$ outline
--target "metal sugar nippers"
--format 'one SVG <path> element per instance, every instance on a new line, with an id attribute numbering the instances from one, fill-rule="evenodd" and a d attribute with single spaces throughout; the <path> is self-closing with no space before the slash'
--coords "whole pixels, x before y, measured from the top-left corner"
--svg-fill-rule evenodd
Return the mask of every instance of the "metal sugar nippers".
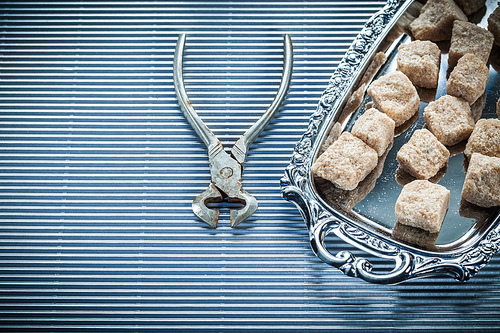
<path id="1" fill-rule="evenodd" d="M 281 82 L 277 93 L 273 101 L 263 116 L 244 133 L 233 146 L 230 155 L 224 151 L 224 148 L 219 140 L 197 114 L 190 102 L 186 92 L 183 80 L 183 57 L 186 38 L 186 34 L 181 34 L 177 42 L 174 58 L 173 71 L 173 78 L 176 95 L 181 109 L 190 124 L 207 147 L 211 174 L 211 181 L 207 189 L 193 200 L 192 206 L 194 213 L 211 227 L 216 228 L 219 215 L 219 210 L 208 208 L 206 203 L 222 202 L 227 195 L 228 202 L 242 203 L 243 208 L 230 210 L 230 216 L 231 226 L 234 227 L 252 215 L 258 208 L 257 200 L 242 188 L 242 168 L 250 146 L 276 114 L 286 95 L 291 81 L 293 62 L 293 53 L 290 35 L 284 35 L 284 63 Z"/>

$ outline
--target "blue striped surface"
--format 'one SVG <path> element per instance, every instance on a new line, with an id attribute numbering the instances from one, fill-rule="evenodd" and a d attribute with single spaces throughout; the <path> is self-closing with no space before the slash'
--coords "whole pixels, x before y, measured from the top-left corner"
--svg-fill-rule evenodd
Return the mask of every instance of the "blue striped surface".
<path id="1" fill-rule="evenodd" d="M 0 205 L 0 329 L 5 332 L 24 331 L 82 332 L 273 331 L 304 332 L 344 330 L 382 332 L 442 329 L 452 331 L 496 331 L 500 329 L 499 256 L 465 285 L 446 279 L 417 280 L 396 286 L 378 286 L 348 277 L 319 261 L 309 248 L 307 231 L 298 210 L 280 198 L 279 179 L 333 71 L 366 20 L 384 5 L 383 1 L 350 1 L 59 1 L 5 1 L 1 2 L 0 57 Z M 258 199 L 260 207 L 254 216 L 231 230 L 228 211 L 222 209 L 218 230 L 211 229 L 194 217 L 190 201 L 207 187 L 210 178 L 206 148 L 184 118 L 176 102 L 172 76 L 172 61 L 177 35 L 183 32 L 188 34 L 184 64 L 186 86 L 194 107 L 227 148 L 266 110 L 278 88 L 282 69 L 282 35 L 289 32 L 294 44 L 294 71 L 289 95 L 275 119 L 252 145 L 244 170 L 243 187 Z M 340 241 L 332 240 L 333 250 L 348 247 Z M 380 266 L 391 264 L 372 257 Z"/>

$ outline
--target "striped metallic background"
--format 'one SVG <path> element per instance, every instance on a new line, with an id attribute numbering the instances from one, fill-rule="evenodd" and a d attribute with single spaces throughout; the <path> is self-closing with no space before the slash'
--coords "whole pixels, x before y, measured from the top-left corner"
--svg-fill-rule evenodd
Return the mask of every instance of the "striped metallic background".
<path id="1" fill-rule="evenodd" d="M 343 330 L 382 332 L 439 329 L 454 331 L 495 331 L 500 329 L 500 261 L 498 255 L 469 283 L 460 284 L 448 279 L 417 280 L 396 286 L 378 286 L 348 277 L 322 263 L 311 252 L 303 219 L 294 207 L 280 198 L 279 179 L 328 79 L 366 20 L 384 5 L 383 1 L 63 1 L 1 1 L 0 55 L 0 110 L 1 114 L 0 155 L 0 239 L 1 259 L 0 328 L 2 332 L 25 331 L 83 332 L 268 331 L 305 332 Z M 259 200 L 260 209 L 237 229 L 230 229 L 228 211 L 222 211 L 218 229 L 212 230 L 196 219 L 191 209 L 192 198 L 207 188 L 209 177 L 206 149 L 185 120 L 176 102 L 172 78 L 172 59 L 178 33 L 188 33 L 184 66 L 186 87 L 196 110 L 228 148 L 266 110 L 278 88 L 282 66 L 282 34 L 290 33 L 294 44 L 294 72 L 289 95 L 279 114 L 252 146 L 244 171 L 243 186 Z M 334 241 L 333 248 L 346 247 L 339 241 Z"/>

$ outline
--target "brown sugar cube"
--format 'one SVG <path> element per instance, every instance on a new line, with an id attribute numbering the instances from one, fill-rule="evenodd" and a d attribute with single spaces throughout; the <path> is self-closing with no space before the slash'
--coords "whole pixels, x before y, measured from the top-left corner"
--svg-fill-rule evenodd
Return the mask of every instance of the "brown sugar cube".
<path id="1" fill-rule="evenodd" d="M 459 21 L 455 21 L 453 27 L 450 47 L 449 51 L 448 64 L 450 68 L 454 67 L 462 56 L 468 53 L 473 54 L 484 62 L 487 63 L 494 41 L 494 37 L 492 33 L 487 30 L 472 23 Z"/>
<path id="2" fill-rule="evenodd" d="M 470 105 L 472 117 L 474 121 L 475 122 L 476 122 L 481 118 L 482 114 L 483 111 L 486 105 L 487 97 L 487 95 L 486 90 L 474 103 Z"/>
<path id="3" fill-rule="evenodd" d="M 447 164 L 450 154 L 446 147 L 429 131 L 425 129 L 415 131 L 409 141 L 402 146 L 398 152 L 396 157 L 402 169 L 418 179 L 428 179 L 437 174 L 439 170 Z"/>
<path id="4" fill-rule="evenodd" d="M 439 232 L 448 209 L 450 197 L 450 192 L 444 186 L 432 183 L 426 180 L 416 180 L 404 186 L 395 204 L 395 212 L 397 220 L 402 224 L 422 229 L 434 233 Z"/>
<path id="5" fill-rule="evenodd" d="M 367 110 L 364 114 L 357 119 L 351 131 L 353 135 L 362 140 L 369 146 L 375 150 L 379 156 L 383 155 L 387 148 L 393 140 L 394 135 L 395 123 L 392 119 L 385 114 L 373 108 Z"/>
<path id="6" fill-rule="evenodd" d="M 451 146 L 456 144 L 463 140 L 467 139 L 473 131 L 475 123 L 472 117 L 471 109 L 468 103 L 463 99 L 448 95 L 446 95 L 433 102 L 429 103 L 424 112 L 424 118 L 429 129 L 436 137 L 440 142 L 447 146 Z"/>
<path id="7" fill-rule="evenodd" d="M 446 90 L 448 94 L 465 99 L 472 105 L 484 92 L 489 79 L 489 70 L 485 63 L 483 62 L 473 54 L 467 54 L 460 58 L 457 64 L 450 75 L 446 85 Z"/>
<path id="8" fill-rule="evenodd" d="M 438 84 L 440 64 L 441 52 L 438 46 L 432 42 L 428 41 L 421 41 L 417 40 L 407 44 L 403 44 L 398 48 L 397 63 L 398 70 L 399 70 L 407 76 L 414 85 L 426 88 L 436 88 Z"/>
<path id="9" fill-rule="evenodd" d="M 416 39 L 421 40 L 439 41 L 450 40 L 452 31 L 453 23 L 455 20 L 468 21 L 467 16 L 462 11 L 454 2 L 453 0 L 428 0 L 426 4 L 422 7 L 420 15 L 410 25 L 411 32 Z"/>
<path id="10" fill-rule="evenodd" d="M 500 6 L 498 6 L 488 18 L 488 30 L 493 33 L 494 37 L 494 43 L 498 45 L 500 45 Z"/>
<path id="11" fill-rule="evenodd" d="M 326 151 L 322 154 L 312 166 L 311 171 L 320 177 L 330 181 L 339 187 L 346 190 L 352 190 L 356 188 L 359 182 L 363 180 L 377 165 L 378 157 L 377 152 L 367 145 L 360 139 L 357 138 L 350 133 L 344 132 L 334 143 L 330 145 Z"/>
<path id="12" fill-rule="evenodd" d="M 469 159 L 473 153 L 480 153 L 489 156 L 500 157 L 500 120 L 491 118 L 489 119 L 480 119 L 476 124 L 473 131 L 470 136 L 464 151 L 465 154 Z"/>
<path id="13" fill-rule="evenodd" d="M 386 114 L 395 121 L 395 126 L 399 126 L 412 117 L 418 110 L 420 104 L 420 100 L 416 89 L 406 75 L 399 71 L 397 71 L 385 75 L 374 81 L 369 87 L 367 91 L 372 98 L 376 108 Z"/>
<path id="14" fill-rule="evenodd" d="M 476 12 L 482 7 L 486 4 L 486 0 L 455 0 L 455 3 L 461 8 L 464 13 L 464 14 L 469 15 Z"/>
<path id="15" fill-rule="evenodd" d="M 383 171 L 385 160 L 392 145 L 391 144 L 383 155 L 378 158 L 377 166 L 358 184 L 354 190 L 343 190 L 334 185 L 329 181 L 315 176 L 315 181 L 316 185 L 326 202 L 333 206 L 337 206 L 346 211 L 351 210 L 356 204 L 362 200 L 372 191 L 376 184 L 377 179 L 379 178 Z"/>
<path id="16" fill-rule="evenodd" d="M 462 191 L 462 198 L 471 203 L 483 207 L 487 207 L 500 206 L 500 158 L 487 156 L 475 152 L 470 159 Z"/>

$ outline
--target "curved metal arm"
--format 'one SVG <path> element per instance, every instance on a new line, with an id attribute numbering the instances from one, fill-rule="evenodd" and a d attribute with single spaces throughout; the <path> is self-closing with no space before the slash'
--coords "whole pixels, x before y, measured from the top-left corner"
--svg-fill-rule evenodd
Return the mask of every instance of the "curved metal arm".
<path id="1" fill-rule="evenodd" d="M 349 251 L 341 251 L 335 255 L 331 254 L 325 243 L 325 238 L 328 233 L 332 231 L 338 236 L 341 233 L 338 221 L 324 221 L 318 225 L 310 227 L 310 240 L 311 246 L 315 254 L 324 262 L 339 269 L 343 273 L 348 276 L 360 278 L 370 283 L 385 284 L 396 284 L 413 279 L 418 278 L 446 275 L 453 277 L 458 281 L 468 281 L 473 274 L 467 267 L 453 262 L 445 262 L 436 258 L 430 259 L 418 258 L 415 254 L 405 251 L 400 251 L 392 256 L 383 256 L 394 260 L 394 268 L 389 272 L 372 272 L 373 265 L 370 261 L 364 258 L 358 258 Z"/>
<path id="2" fill-rule="evenodd" d="M 245 160 L 249 147 L 273 118 L 279 109 L 288 91 L 292 75 L 293 63 L 293 48 L 290 36 L 287 33 L 284 37 L 284 63 L 281 82 L 277 93 L 272 103 L 262 117 L 251 127 L 243 135 L 234 145 L 231 151 L 232 155 L 239 163 L 243 164 Z"/>
<path id="3" fill-rule="evenodd" d="M 215 135 L 205 124 L 195 111 L 190 102 L 186 92 L 183 80 L 183 57 L 186 38 L 186 34 L 181 34 L 177 42 L 174 56 L 173 67 L 173 76 L 174 86 L 178 102 L 186 118 L 198 135 L 209 149 L 209 156 L 211 156 L 211 150 L 220 145 L 220 142 Z"/>
<path id="4" fill-rule="evenodd" d="M 355 277 L 359 277 L 368 282 L 384 284 L 393 284 L 401 282 L 411 278 L 418 277 L 418 275 L 412 276 L 415 266 L 415 260 L 414 256 L 406 252 L 401 252 L 389 257 L 395 261 L 395 267 L 391 272 L 385 273 L 372 273 L 372 264 L 367 260 L 363 258 L 357 258 L 349 251 L 341 251 L 336 255 L 332 255 L 325 244 L 325 239 L 329 232 L 333 232 L 339 237 L 342 232 L 342 222 L 328 219 L 315 226 L 310 225 L 310 241 L 312 249 L 319 258 L 326 263 L 339 269 L 346 275 Z"/>

